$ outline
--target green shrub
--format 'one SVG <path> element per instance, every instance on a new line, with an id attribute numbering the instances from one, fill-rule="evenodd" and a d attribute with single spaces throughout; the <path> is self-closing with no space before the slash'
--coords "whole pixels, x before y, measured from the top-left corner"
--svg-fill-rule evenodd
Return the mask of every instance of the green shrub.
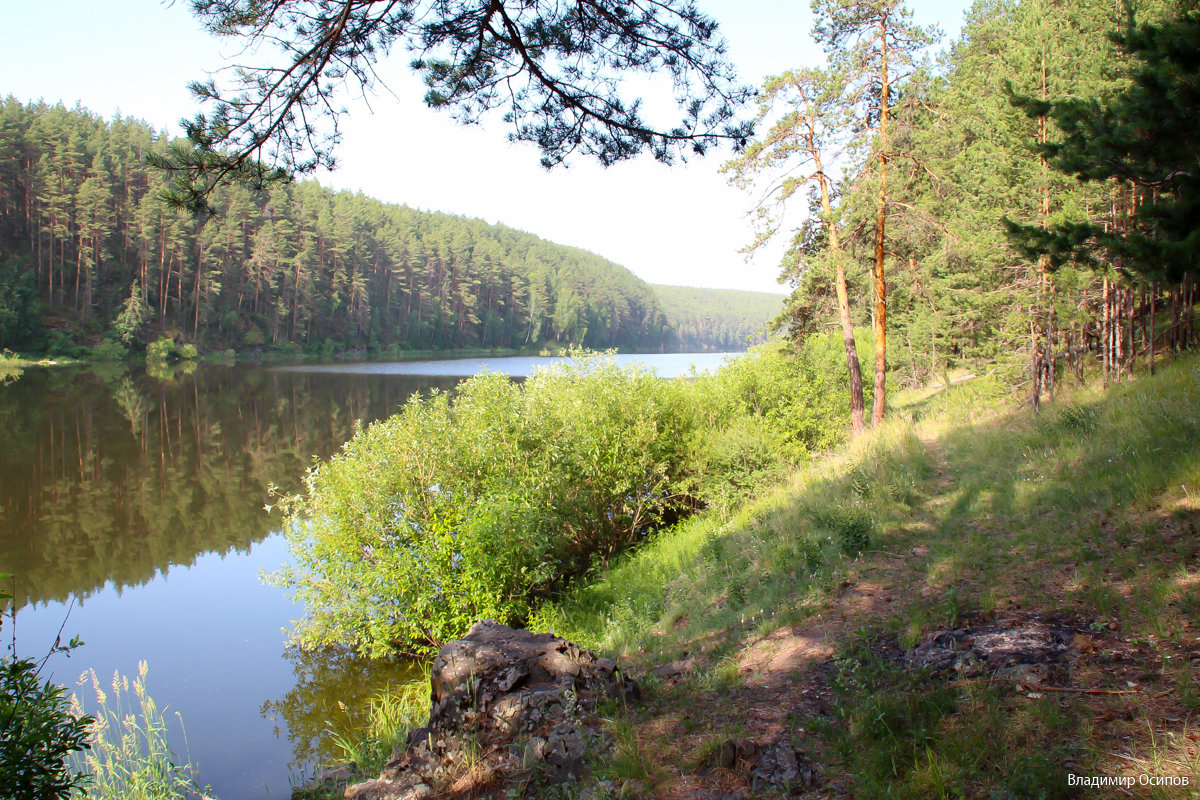
<path id="1" fill-rule="evenodd" d="M 84 749 L 90 717 L 72 713 L 65 688 L 39 679 L 37 663 L 31 659 L 0 658 L 0 798 L 62 798 L 86 779 L 68 769 L 67 759 L 70 754 Z"/>
<path id="2" fill-rule="evenodd" d="M 90 349 L 90 355 L 92 359 L 100 361 L 119 361 L 129 357 L 129 350 L 122 343 L 110 338 L 106 338 Z"/>
<path id="3" fill-rule="evenodd" d="M 90 717 L 73 712 L 64 687 L 40 680 L 38 662 L 12 654 L 0 657 L 0 798 L 36 798 L 50 800 L 64 797 L 85 782 L 84 776 L 70 770 L 66 761 L 71 754 L 85 749 L 88 726 L 94 721 Z M 81 643 L 73 639 L 69 645 L 56 646 L 52 653 L 70 650 Z M 0 590 L 0 611 L 12 596 L 7 592 Z M 12 575 L 0 573 L 0 581 L 10 579 Z"/>
<path id="4" fill-rule="evenodd" d="M 146 365 L 159 371 L 170 362 L 181 360 L 191 362 L 198 357 L 198 350 L 194 344 L 177 345 L 172 337 L 163 336 L 149 343 L 146 349 Z"/>
<path id="5" fill-rule="evenodd" d="M 46 352 L 48 356 L 55 357 L 75 358 L 84 353 L 84 349 L 75 343 L 74 337 L 66 330 L 48 330 L 46 337 Z"/>
<path id="6" fill-rule="evenodd" d="M 248 329 L 242 336 L 242 346 L 249 349 L 260 347 L 266 344 L 266 337 L 260 328 L 253 326 Z"/>
<path id="7" fill-rule="evenodd" d="M 146 353 L 146 360 L 148 364 L 163 365 L 175 354 L 175 345 L 174 340 L 168 337 L 161 337 L 147 344 Z"/>
<path id="8" fill-rule="evenodd" d="M 698 436 L 696 459 L 697 493 L 706 503 L 730 507 L 738 501 L 746 499 L 763 483 L 780 478 L 786 472 L 779 448 L 766 421 L 757 416 L 743 413 L 732 415 L 721 424 L 709 427 Z"/>
<path id="9" fill-rule="evenodd" d="M 273 577 L 277 583 L 294 589 L 309 611 L 293 637 L 302 646 L 347 645 L 361 654 L 378 655 L 396 647 L 424 650 L 458 636 L 480 617 L 519 623 L 593 567 L 639 543 L 649 530 L 668 524 L 705 504 L 727 504 L 785 473 L 785 458 L 795 460 L 830 445 L 845 434 L 844 401 L 804 356 L 783 345 L 767 345 L 711 375 L 669 382 L 640 367 L 617 368 L 610 359 L 576 353 L 577 364 L 552 367 L 516 384 L 499 375 L 479 375 L 459 385 L 453 400 L 442 394 L 410 400 L 399 414 L 359 432 L 333 459 L 310 470 L 304 495 L 282 499 L 294 565 Z M 848 551 L 864 548 L 870 532 L 854 528 L 839 543 Z"/>
<path id="10" fill-rule="evenodd" d="M 610 360 L 583 358 L 578 365 L 561 365 L 535 373 L 521 385 L 495 374 L 478 375 L 460 385 L 453 404 L 445 394 L 411 400 L 398 415 L 359 432 L 333 459 L 309 471 L 306 495 L 286 499 L 287 529 L 296 564 L 275 577 L 278 582 L 294 588 L 309 610 L 294 637 L 303 646 L 346 644 L 365 654 L 381 654 L 396 645 L 421 650 L 462 634 L 474 620 L 485 617 L 511 622 L 525 619 L 534 600 L 553 595 L 573 577 L 636 542 L 647 529 L 690 508 L 695 419 L 684 382 L 658 380 L 649 370 L 615 367 Z"/>
<path id="11" fill-rule="evenodd" d="M 824 345 L 821 337 L 813 337 L 798 354 L 787 342 L 772 342 L 753 348 L 746 356 L 729 362 L 716 375 L 700 377 L 695 383 L 701 402 L 709 411 L 709 428 L 719 430 L 736 423 L 738 417 L 752 416 L 765 426 L 765 434 L 779 453 L 793 462 L 831 447 L 844 437 L 847 427 L 847 396 L 838 383 L 838 369 L 845 373 L 844 361 L 830 365 L 810 351 Z"/>

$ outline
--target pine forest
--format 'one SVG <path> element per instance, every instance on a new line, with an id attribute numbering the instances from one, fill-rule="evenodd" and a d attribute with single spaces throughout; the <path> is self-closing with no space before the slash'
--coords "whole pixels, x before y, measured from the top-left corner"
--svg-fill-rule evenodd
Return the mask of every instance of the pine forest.
<path id="1" fill-rule="evenodd" d="M 791 236 L 782 272 L 793 288 L 784 317 L 794 337 L 841 327 L 852 353 L 855 328 L 873 327 L 876 403 L 886 376 L 904 385 L 919 385 L 956 365 L 1008 364 L 1034 404 L 1051 395 L 1063 371 L 1080 372 L 1094 355 L 1110 381 L 1130 375 L 1136 360 L 1148 366 L 1163 348 L 1176 352 L 1194 339 L 1190 310 L 1195 302 L 1194 128 L 1196 16 L 1173 19 L 1177 4 L 1153 0 L 1130 7 L 1092 0 L 976 2 L 959 39 L 931 59 L 938 31 L 917 27 L 901 3 L 818 2 L 814 36 L 829 54 L 827 67 L 789 70 L 767 80 L 759 95 L 759 136 L 724 168 L 733 183 L 770 188 L 757 210 L 755 247 L 777 234 Z"/>
<path id="2" fill-rule="evenodd" d="M 281 185 L 259 193 L 240 185 L 221 186 L 213 198 L 213 214 L 200 218 L 171 207 L 162 197 L 167 178 L 145 165 L 146 155 L 168 149 L 168 138 L 133 119 L 103 120 L 81 108 L 21 103 L 9 96 L 0 109 L 0 346 L 70 354 L 79 345 L 108 344 L 101 352 L 118 354 L 164 335 L 197 345 L 201 350 L 343 352 L 395 355 L 403 351 L 536 347 L 545 343 L 645 351 L 747 346 L 747 335 L 759 338 L 775 309 L 760 310 L 752 322 L 739 318 L 719 328 L 691 326 L 682 340 L 653 289 L 622 267 L 586 251 L 558 245 L 501 225 L 382 203 L 359 194 L 329 191 L 312 180 Z"/>

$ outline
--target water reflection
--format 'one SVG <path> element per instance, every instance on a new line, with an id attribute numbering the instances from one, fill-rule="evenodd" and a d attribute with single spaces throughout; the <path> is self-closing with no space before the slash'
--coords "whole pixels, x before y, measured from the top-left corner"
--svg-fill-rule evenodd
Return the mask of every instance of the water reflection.
<path id="1" fill-rule="evenodd" d="M 393 413 L 414 391 L 453 387 L 455 378 L 443 379 L 289 373 L 250 368 L 208 367 L 162 380 L 120 367 L 103 369 L 33 369 L 0 390 L 0 566 L 16 575 L 16 607 L 77 596 L 86 598 L 109 583 L 119 587 L 139 586 L 173 566 L 192 564 L 203 552 L 243 552 L 270 532 L 273 520 L 262 511 L 269 483 L 293 489 L 314 456 L 327 457 L 353 433 L 354 426 Z"/>
<path id="2" fill-rule="evenodd" d="M 289 650 L 287 658 L 293 668 L 294 686 L 280 698 L 266 701 L 261 706 L 260 713 L 274 724 L 276 735 L 286 729 L 295 764 L 332 764 L 344 756 L 331 734 L 353 740 L 354 733 L 365 727 L 371 699 L 379 692 L 422 678 L 424 674 L 420 665 L 410 661 L 367 661 L 344 651 L 327 650 L 308 652 Z"/>
<path id="3" fill-rule="evenodd" d="M 271 534 L 280 521 L 263 511 L 268 484 L 294 490 L 314 457 L 327 458 L 362 425 L 395 412 L 413 392 L 453 388 L 458 379 L 286 373 L 257 368 L 204 366 L 154 375 L 118 366 L 92 369 L 32 368 L 0 389 L 0 572 L 14 573 L 19 651 L 24 655 L 44 654 L 66 618 L 70 597 L 78 598 L 63 631 L 87 642 L 68 659 L 56 656 L 49 665 L 54 679 L 71 687 L 87 667 L 106 680 L 116 670 L 131 675 L 143 658 L 150 663 L 150 695 L 186 721 L 189 754 L 200 768 L 200 778 L 223 800 L 288 797 L 290 761 L 320 752 L 317 719 L 340 700 L 353 710 L 359 692 L 328 669 L 297 656 L 285 661 L 283 628 L 302 613 L 281 590 L 260 584 L 258 571 L 276 569 L 289 557 L 281 536 Z M 337 665 L 362 681 L 364 692 L 401 678 L 389 664 Z"/>

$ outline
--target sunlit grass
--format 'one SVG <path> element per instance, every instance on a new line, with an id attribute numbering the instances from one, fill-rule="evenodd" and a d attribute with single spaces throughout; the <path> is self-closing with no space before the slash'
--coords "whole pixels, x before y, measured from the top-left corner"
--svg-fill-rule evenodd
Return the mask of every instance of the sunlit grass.
<path id="1" fill-rule="evenodd" d="M 896 423 L 847 447 L 839 456 L 815 463 L 728 519 L 718 514 L 702 514 L 664 532 L 602 574 L 597 581 L 569 593 L 561 603 L 544 606 L 532 624 L 612 653 L 629 655 L 643 649 L 664 658 L 702 638 L 707 649 L 725 651 L 750 631 L 762 635 L 814 612 L 862 551 L 878 546 L 920 501 L 922 485 L 931 473 L 928 459 L 910 424 Z"/>
<path id="2" fill-rule="evenodd" d="M 898 397 L 892 421 L 813 465 L 730 515 L 702 515 L 666 532 L 542 613 L 537 622 L 584 643 L 650 666 L 687 655 L 702 665 L 686 682 L 693 690 L 724 692 L 740 686 L 739 653 L 772 630 L 825 612 L 875 553 L 904 560 L 908 584 L 861 636 L 886 637 L 907 648 L 935 627 L 955 627 L 983 615 L 1065 614 L 1086 629 L 1120 632 L 1123 641 L 1172 642 L 1200 626 L 1200 583 L 1191 567 L 1200 512 L 1200 358 L 1186 357 L 1162 366 L 1158 373 L 1106 389 L 1093 385 L 1064 389 L 1036 415 L 994 375 Z M 1090 719 L 1088 696 L 1058 695 L 1017 699 L 999 689 L 928 684 L 892 663 L 878 664 L 844 637 L 842 658 L 859 665 L 859 680 L 839 691 L 839 723 L 825 726 L 827 741 L 842 754 L 844 770 L 863 796 L 933 797 L 984 796 L 1069 796 L 1065 772 L 1101 769 L 1112 745 L 1109 728 Z M 1166 769 L 1195 753 L 1175 747 L 1190 727 L 1151 731 L 1129 755 L 1148 769 Z M 1164 663 L 1164 681 L 1185 711 L 1198 707 L 1200 694 L 1189 664 Z M 1160 796 L 1182 796 L 1169 787 Z"/>
<path id="3" fill-rule="evenodd" d="M 147 663 L 140 661 L 137 675 L 132 679 L 115 672 L 108 686 L 103 685 L 93 669 L 82 675 L 79 684 L 85 692 L 89 686 L 96 702 L 95 708 L 87 709 L 80 694 L 76 694 L 74 703 L 77 713 L 90 713 L 95 719 L 88 740 L 89 749 L 71 756 L 72 770 L 91 776 L 84 793 L 76 792 L 72 796 L 76 798 L 85 796 L 91 800 L 184 800 L 206 796 L 196 781 L 194 770 L 187 757 L 179 758 L 168 741 L 168 718 L 146 690 Z M 176 711 L 175 716 L 180 734 L 186 737 L 181 719 Z"/>

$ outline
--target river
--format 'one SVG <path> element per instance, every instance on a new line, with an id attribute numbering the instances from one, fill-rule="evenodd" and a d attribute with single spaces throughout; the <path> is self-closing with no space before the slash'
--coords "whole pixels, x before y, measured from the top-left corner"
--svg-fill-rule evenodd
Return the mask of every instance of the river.
<path id="1" fill-rule="evenodd" d="M 285 799 L 303 770 L 334 752 L 328 730 L 348 732 L 369 695 L 410 675 L 409 665 L 298 653 L 285 647 L 287 625 L 304 612 L 280 589 L 262 584 L 260 572 L 276 570 L 289 559 L 278 513 L 268 514 L 268 485 L 296 491 L 311 459 L 329 457 L 361 426 L 394 413 L 413 393 L 452 389 L 463 378 L 484 369 L 520 377 L 556 358 L 493 358 L 276 367 L 207 365 L 156 375 L 118 365 L 32 368 L 0 387 L 0 571 L 14 574 L 15 618 L 5 618 L 2 635 L 24 656 L 44 655 L 61 628 L 64 641 L 77 634 L 85 646 L 49 662 L 50 677 L 73 688 L 89 668 L 107 685 L 115 671 L 134 677 L 140 660 L 148 663 L 148 691 L 167 712 L 174 747 L 199 767 L 199 779 L 220 800 Z M 618 362 L 638 361 L 668 378 L 717 367 L 727 354 L 616 355 Z M 88 688 L 78 690 L 89 705 L 96 699 Z"/>

